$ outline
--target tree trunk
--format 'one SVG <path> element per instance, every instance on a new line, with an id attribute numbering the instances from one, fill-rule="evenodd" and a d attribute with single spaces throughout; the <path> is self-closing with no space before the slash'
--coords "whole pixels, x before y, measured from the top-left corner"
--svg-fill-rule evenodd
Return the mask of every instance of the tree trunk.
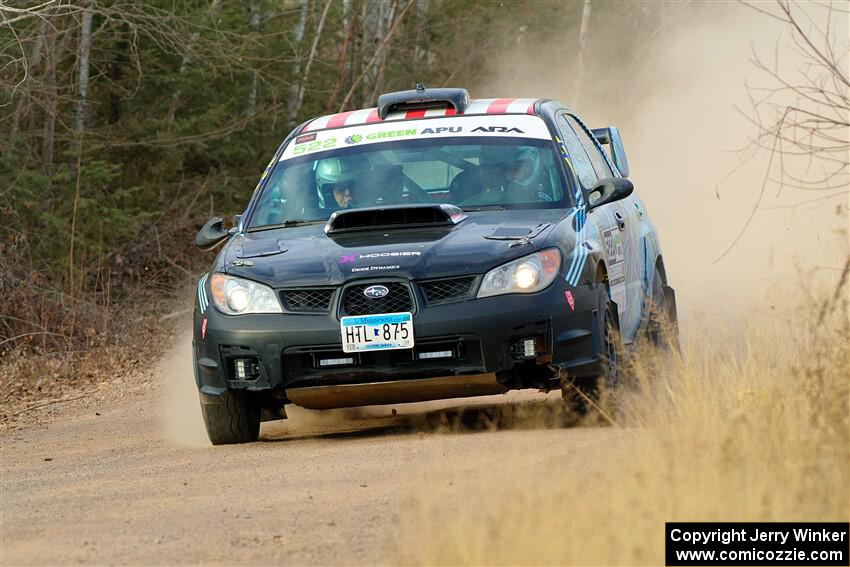
<path id="1" fill-rule="evenodd" d="M 293 79 L 291 87 L 290 99 L 289 120 L 290 125 L 294 125 L 300 108 L 296 108 L 296 104 L 298 99 L 301 87 L 301 46 L 303 42 L 305 31 L 309 5 L 307 0 L 301 0 L 301 7 L 298 20 L 293 35 L 294 49 L 296 53 L 296 60 L 293 69 Z"/>
<path id="2" fill-rule="evenodd" d="M 42 161 L 47 172 L 52 171 L 55 145 L 55 132 L 57 105 L 56 66 L 56 30 L 50 32 L 46 39 L 46 70 L 44 82 L 45 98 L 45 108 L 42 150 Z"/>
<path id="3" fill-rule="evenodd" d="M 317 29 L 305 67 L 303 75 L 300 80 L 298 91 L 290 116 L 290 123 L 294 124 L 300 111 L 303 101 L 305 86 L 308 81 L 310 69 L 315 58 L 327 15 L 334 0 L 327 0 L 324 8 L 317 25 Z"/>
<path id="4" fill-rule="evenodd" d="M 10 131 L 10 142 L 13 147 L 19 130 L 21 117 L 24 112 L 24 106 L 26 102 L 30 97 L 27 88 L 32 81 L 32 76 L 41 61 L 43 52 L 44 40 L 48 30 L 48 24 L 47 19 L 42 19 L 39 28 L 38 34 L 34 42 L 30 56 L 27 65 L 27 76 L 25 82 L 21 85 L 23 93 L 19 97 L 18 103 L 13 113 Z"/>
<path id="5" fill-rule="evenodd" d="M 79 77 L 78 78 L 78 98 L 75 105 L 75 113 L 73 127 L 75 133 L 79 134 L 84 130 L 88 100 L 90 59 L 91 53 L 91 32 L 93 12 L 92 2 L 85 2 L 85 6 L 82 13 L 79 49 L 78 54 Z"/>
<path id="6" fill-rule="evenodd" d="M 262 9 L 260 4 L 261 0 L 252 0 L 250 7 L 250 17 L 249 24 L 252 32 L 255 36 L 259 34 L 260 30 L 261 16 Z M 252 69 L 251 76 L 251 85 L 248 100 L 248 115 L 253 116 L 256 111 L 256 107 L 258 92 L 258 73 L 256 69 Z"/>
<path id="7" fill-rule="evenodd" d="M 429 0 L 416 0 L 416 34 L 414 44 L 414 54 L 413 52 L 414 66 L 417 69 L 421 69 L 423 64 L 426 60 L 429 36 L 427 29 L 427 17 Z"/>
<path id="8" fill-rule="evenodd" d="M 362 106 L 370 106 L 377 101 L 378 96 L 384 89 L 384 71 L 387 60 L 387 52 L 390 50 L 383 50 L 376 62 L 376 69 L 375 74 L 372 80 L 372 89 L 368 100 L 364 100 Z M 387 29 L 392 29 L 395 20 L 397 9 L 399 4 L 398 0 L 394 0 L 389 6 L 389 10 L 385 11 L 382 9 L 380 14 L 382 22 L 381 27 L 381 41 L 385 36 Z"/>
<path id="9" fill-rule="evenodd" d="M 326 107 L 326 113 L 331 113 L 336 106 L 336 102 L 343 86 L 347 70 L 350 65 L 348 59 L 351 49 L 356 18 L 351 17 L 351 0 L 344 0 L 343 5 L 343 23 L 344 37 L 341 50 L 338 58 L 337 69 L 337 79 L 332 93 L 328 100 Z"/>
<path id="10" fill-rule="evenodd" d="M 591 5 L 590 0 L 584 0 L 579 35 L 578 66 L 577 77 L 575 83 L 576 87 L 575 89 L 573 105 L 578 106 L 585 74 L 585 62 L 587 47 L 587 35 L 591 12 Z"/>

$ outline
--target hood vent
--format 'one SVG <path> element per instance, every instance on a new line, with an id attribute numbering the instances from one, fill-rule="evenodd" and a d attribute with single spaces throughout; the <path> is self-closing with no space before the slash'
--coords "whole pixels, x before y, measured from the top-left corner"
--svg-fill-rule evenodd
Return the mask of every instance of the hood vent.
<path id="1" fill-rule="evenodd" d="M 419 204 L 369 208 L 336 211 L 331 216 L 325 226 L 324 231 L 329 235 L 347 232 L 438 226 L 451 226 L 459 223 L 467 217 L 460 208 L 449 204 Z"/>

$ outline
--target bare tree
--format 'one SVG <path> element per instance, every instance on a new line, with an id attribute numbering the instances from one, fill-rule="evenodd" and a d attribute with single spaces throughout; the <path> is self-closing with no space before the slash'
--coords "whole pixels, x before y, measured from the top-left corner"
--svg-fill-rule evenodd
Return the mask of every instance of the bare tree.
<path id="1" fill-rule="evenodd" d="M 763 150 L 768 153 L 768 161 L 756 203 L 741 229 L 728 247 L 715 261 L 722 259 L 740 241 L 762 204 L 769 185 L 775 184 L 777 197 L 786 189 L 808 192 L 806 197 L 798 200 L 791 208 L 847 197 L 850 186 L 850 84 L 847 71 L 848 43 L 846 28 L 842 31 L 842 23 L 848 20 L 847 4 L 819 3 L 793 3 L 788 0 L 777 0 L 771 5 L 741 2 L 761 14 L 785 24 L 790 34 L 790 45 L 777 44 L 773 61 L 768 62 L 756 52 L 751 59 L 756 68 L 769 78 L 768 86 L 749 86 L 750 110 L 740 112 L 755 128 L 756 133 L 752 140 L 749 159 Z M 796 61 L 793 65 L 779 65 L 782 56 Z"/>
<path id="2" fill-rule="evenodd" d="M 333 2 L 332 0 L 327 0 L 318 22 L 313 42 L 307 59 L 302 77 L 299 78 L 299 83 L 298 92 L 290 113 L 290 121 L 294 122 L 299 114 L 303 101 L 305 89 L 305 85 L 309 78 L 310 69 L 316 57 L 317 51 L 327 16 L 330 8 Z"/>
<path id="3" fill-rule="evenodd" d="M 91 34 L 93 11 L 93 1 L 87 0 L 82 15 L 80 30 L 80 38 L 78 56 L 79 79 L 78 80 L 78 99 L 75 105 L 75 112 L 73 129 L 78 134 L 83 132 L 85 125 L 85 118 L 87 107 L 87 100 L 89 88 L 89 73 L 91 54 Z"/>
<path id="4" fill-rule="evenodd" d="M 581 85 L 583 84 L 585 75 L 585 61 L 587 57 L 588 32 L 591 14 L 591 0 L 584 0 L 583 3 L 581 20 L 578 40 L 579 44 L 577 60 L 578 66 L 578 70 L 575 85 L 576 92 L 574 94 L 575 101 L 574 104 L 578 105 L 579 101 Z"/>
<path id="5" fill-rule="evenodd" d="M 771 84 L 765 87 L 750 87 L 752 112 L 745 115 L 756 128 L 755 147 L 770 151 L 772 169 L 767 176 L 778 184 L 778 193 L 787 188 L 818 191 L 817 199 L 825 200 L 834 195 L 846 194 L 850 169 L 850 80 L 847 73 L 848 41 L 845 28 L 842 34 L 840 22 L 848 17 L 846 5 L 821 4 L 817 3 L 793 4 L 787 0 L 776 0 L 774 11 L 760 5 L 748 5 L 753 9 L 787 25 L 791 33 L 791 57 L 800 60 L 794 65 L 779 66 L 779 50 L 771 63 L 755 53 L 753 57 L 754 66 L 770 78 Z M 802 176 L 789 166 L 790 161 L 804 159 L 809 164 Z"/>

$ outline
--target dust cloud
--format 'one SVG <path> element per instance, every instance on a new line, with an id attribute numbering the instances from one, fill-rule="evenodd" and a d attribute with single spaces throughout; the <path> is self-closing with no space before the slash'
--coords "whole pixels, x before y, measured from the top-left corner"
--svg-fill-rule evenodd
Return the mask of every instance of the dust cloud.
<path id="1" fill-rule="evenodd" d="M 181 327 L 172 348 L 160 361 L 157 374 L 160 380 L 162 400 L 160 417 L 163 436 L 165 440 L 178 446 L 197 447 L 210 446 L 203 424 L 192 365 L 192 340 L 191 321 L 186 321 Z"/>
<path id="2" fill-rule="evenodd" d="M 772 80 L 756 71 L 751 59 L 754 52 L 771 60 L 778 37 L 788 40 L 788 29 L 739 3 L 701 4 L 669 3 L 658 13 L 670 20 L 656 22 L 652 29 L 632 29 L 629 22 L 590 29 L 585 79 L 576 86 L 575 51 L 578 31 L 565 24 L 564 33 L 501 51 L 514 54 L 499 63 L 493 79 L 473 90 L 473 96 L 535 96 L 556 98 L 576 109 L 591 127 L 618 125 L 630 160 L 631 177 L 658 229 L 669 278 L 676 291 L 683 322 L 719 318 L 731 322 L 739 316 L 795 306 L 814 284 L 834 286 L 847 252 L 847 196 L 824 204 L 792 207 L 813 195 L 770 185 L 754 218 L 739 241 L 724 255 L 745 225 L 758 199 L 767 166 L 767 152 L 758 153 L 746 162 L 740 150 L 747 147 L 755 130 L 745 117 L 750 108 L 747 86 L 767 86 Z M 637 65 L 632 57 L 623 65 L 612 55 L 625 33 L 645 40 L 629 39 L 640 52 Z M 796 64 L 790 49 L 779 49 L 780 67 L 792 75 Z M 539 55 L 563 48 L 561 64 Z"/>

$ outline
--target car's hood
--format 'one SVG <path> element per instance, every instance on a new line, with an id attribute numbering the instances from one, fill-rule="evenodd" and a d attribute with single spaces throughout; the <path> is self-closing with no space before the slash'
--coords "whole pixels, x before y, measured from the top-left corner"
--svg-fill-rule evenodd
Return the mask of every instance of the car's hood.
<path id="1" fill-rule="evenodd" d="M 275 287 L 288 287 L 339 284 L 354 278 L 397 277 L 424 279 L 467 274 L 482 274 L 497 265 L 540 249 L 547 236 L 568 211 L 537 209 L 470 213 L 467 219 L 454 226 L 364 231 L 328 236 L 324 232 L 324 224 L 319 224 L 242 234 L 234 236 L 220 255 L 217 268 L 231 274 L 263 282 Z"/>

